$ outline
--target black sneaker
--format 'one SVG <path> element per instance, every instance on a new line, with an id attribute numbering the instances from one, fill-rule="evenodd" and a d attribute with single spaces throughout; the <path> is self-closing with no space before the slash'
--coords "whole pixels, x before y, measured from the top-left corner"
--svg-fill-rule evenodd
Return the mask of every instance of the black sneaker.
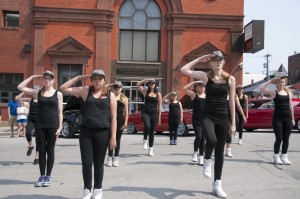
<path id="1" fill-rule="evenodd" d="M 28 147 L 27 156 L 30 156 L 31 155 L 34 148 L 33 145 L 32 147 Z"/>
<path id="2" fill-rule="evenodd" d="M 34 165 L 38 165 L 39 163 L 39 159 L 34 159 L 33 165 L 34 163 Z"/>

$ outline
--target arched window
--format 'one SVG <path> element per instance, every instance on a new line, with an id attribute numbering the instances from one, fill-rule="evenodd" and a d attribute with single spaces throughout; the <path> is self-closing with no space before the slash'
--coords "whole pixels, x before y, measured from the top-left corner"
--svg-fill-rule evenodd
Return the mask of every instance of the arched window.
<path id="1" fill-rule="evenodd" d="M 158 6 L 154 0 L 126 0 L 123 4 L 120 9 L 119 16 L 119 28 L 120 32 L 119 51 L 119 59 L 122 61 L 159 61 L 160 38 L 161 20 L 161 14 L 160 10 Z"/>

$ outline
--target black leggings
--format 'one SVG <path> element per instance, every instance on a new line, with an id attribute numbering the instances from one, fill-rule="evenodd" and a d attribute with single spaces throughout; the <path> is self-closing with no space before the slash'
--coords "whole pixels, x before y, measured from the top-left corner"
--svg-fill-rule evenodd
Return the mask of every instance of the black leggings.
<path id="1" fill-rule="evenodd" d="M 214 171 L 215 175 L 214 176 L 214 180 L 221 180 L 222 171 L 224 159 L 224 154 L 223 156 L 226 136 L 227 133 L 229 128 L 228 117 L 227 115 L 215 114 L 213 114 L 212 117 L 204 116 L 203 121 L 202 119 L 202 124 L 205 135 L 206 142 L 205 153 L 205 159 L 211 159 L 211 156 L 214 149 L 215 151 L 215 158 Z"/>
<path id="2" fill-rule="evenodd" d="M 239 131 L 239 139 L 242 139 L 243 131 L 243 126 L 244 122 L 243 117 L 237 110 L 236 115 L 236 129 L 238 133 Z"/>
<path id="3" fill-rule="evenodd" d="M 177 132 L 179 125 L 179 121 L 174 121 L 176 122 L 172 121 L 170 121 L 168 122 L 169 128 L 169 133 L 170 141 L 174 139 L 175 140 L 177 140 Z"/>
<path id="4" fill-rule="evenodd" d="M 292 118 L 290 117 L 282 117 L 273 115 L 273 117 L 272 124 L 276 139 L 274 145 L 274 154 L 278 154 L 280 150 L 280 146 L 282 142 L 282 154 L 286 154 L 288 149 L 289 143 L 289 139 L 292 129 Z"/>
<path id="5" fill-rule="evenodd" d="M 154 139 L 154 131 L 157 124 L 158 117 L 156 113 L 154 114 L 152 114 L 142 113 L 142 119 L 144 126 L 144 133 L 143 131 L 144 136 L 144 140 L 147 140 L 148 134 L 149 136 L 149 147 L 153 147 Z"/>
<path id="6" fill-rule="evenodd" d="M 35 129 L 36 123 L 36 121 L 28 119 L 27 121 L 26 132 L 26 136 L 27 142 L 31 142 L 32 140 L 32 134 L 31 134 L 33 129 Z M 39 151 L 38 146 L 37 140 L 36 142 L 36 151 Z M 37 131 L 35 131 L 36 136 L 35 134 L 36 137 L 37 135 Z"/>
<path id="7" fill-rule="evenodd" d="M 108 144 L 109 138 L 109 129 L 91 129 L 84 127 L 80 127 L 80 134 L 79 139 L 81 156 L 82 166 L 82 171 L 84 183 L 84 188 L 92 190 L 92 166 L 94 162 L 94 189 L 102 189 L 102 184 L 104 173 L 104 166 L 105 156 Z"/>
<path id="8" fill-rule="evenodd" d="M 114 150 L 110 150 L 109 148 L 109 156 L 113 156 L 113 151 L 115 151 L 114 157 L 115 155 L 115 157 L 119 156 L 120 146 L 121 138 L 123 131 L 122 129 L 121 131 L 121 129 L 123 125 L 123 119 L 121 120 L 117 120 L 117 125 L 116 138 L 117 146 Z"/>
<path id="9" fill-rule="evenodd" d="M 56 137 L 55 132 L 56 134 L 57 128 L 38 128 L 40 129 L 35 129 L 37 130 L 36 137 L 39 148 L 39 165 L 41 177 L 45 175 L 46 166 L 47 164 L 47 170 L 46 175 L 51 177 L 51 173 L 53 168 L 55 156 L 54 149 L 55 149 Z"/>
<path id="10" fill-rule="evenodd" d="M 194 151 L 198 151 L 199 148 L 199 155 L 202 156 L 203 156 L 204 151 L 205 147 L 205 139 L 203 129 L 201 123 L 196 121 L 193 121 L 193 127 L 195 134 L 194 147 Z"/>

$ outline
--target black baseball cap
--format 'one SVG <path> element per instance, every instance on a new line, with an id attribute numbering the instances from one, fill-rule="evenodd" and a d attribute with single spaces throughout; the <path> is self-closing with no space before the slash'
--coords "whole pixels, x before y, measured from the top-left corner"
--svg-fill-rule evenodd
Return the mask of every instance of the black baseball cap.
<path id="1" fill-rule="evenodd" d="M 53 78 L 54 78 L 54 73 L 51 71 L 46 70 L 43 74 L 43 76 L 49 76 Z"/>
<path id="2" fill-rule="evenodd" d="M 92 73 L 91 74 L 91 78 L 95 77 L 96 76 L 100 76 L 104 78 L 105 80 L 105 74 L 103 70 L 99 69 L 95 70 L 94 69 Z"/>

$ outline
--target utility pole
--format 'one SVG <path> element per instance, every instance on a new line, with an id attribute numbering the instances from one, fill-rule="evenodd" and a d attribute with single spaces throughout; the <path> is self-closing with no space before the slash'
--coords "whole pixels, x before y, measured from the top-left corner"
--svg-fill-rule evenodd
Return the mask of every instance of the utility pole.
<path id="1" fill-rule="evenodd" d="M 269 58 L 271 55 L 267 53 L 268 54 L 263 57 L 266 57 L 267 61 L 265 65 L 266 67 L 266 72 L 267 80 L 271 79 L 269 77 Z"/>

